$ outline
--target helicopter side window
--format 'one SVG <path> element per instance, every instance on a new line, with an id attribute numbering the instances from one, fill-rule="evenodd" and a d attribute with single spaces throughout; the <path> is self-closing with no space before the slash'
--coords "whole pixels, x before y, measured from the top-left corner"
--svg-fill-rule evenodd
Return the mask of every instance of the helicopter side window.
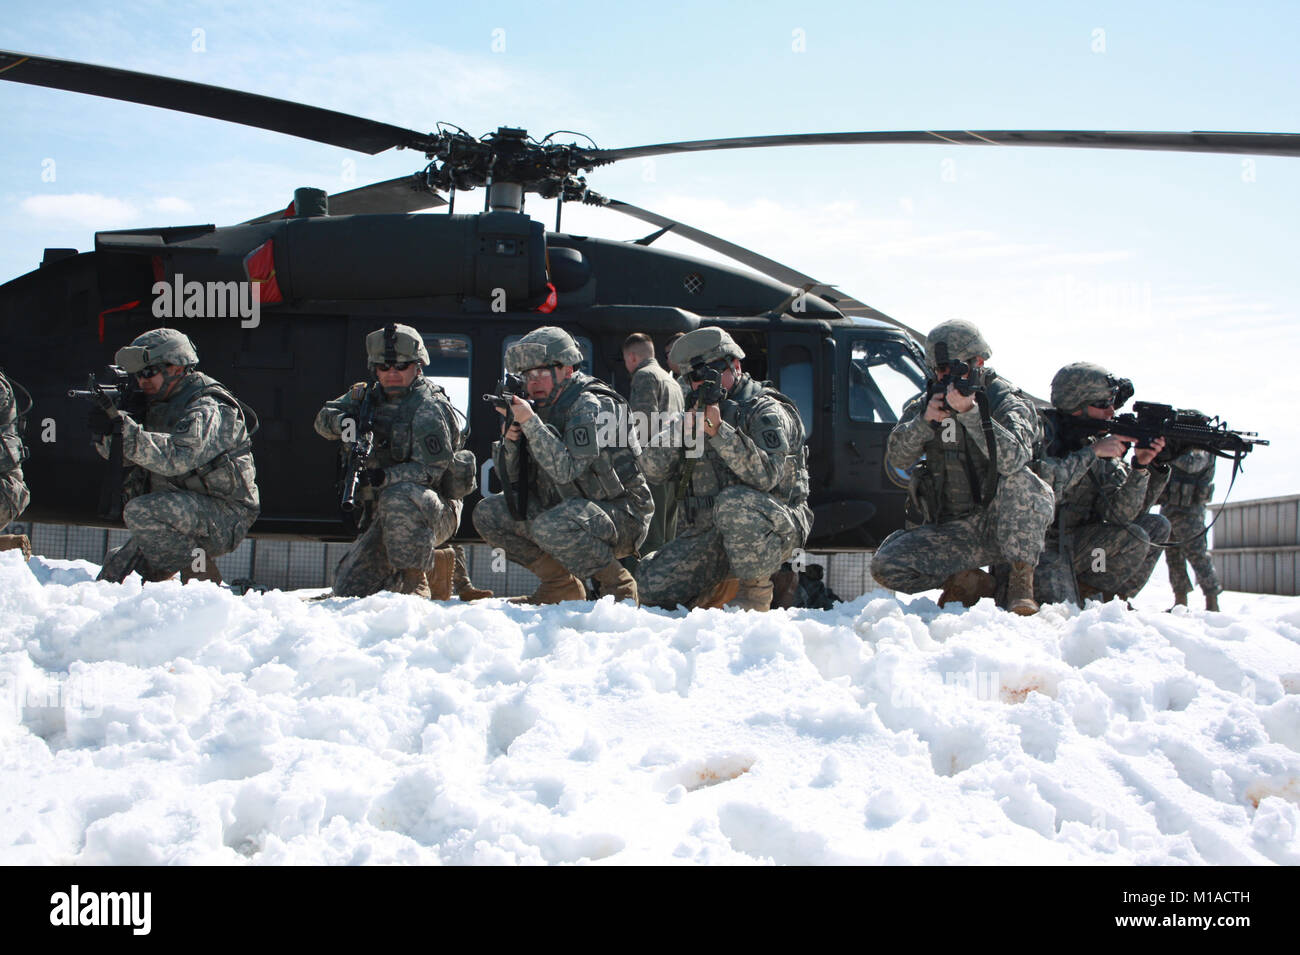
<path id="1" fill-rule="evenodd" d="M 813 364 L 809 349 L 797 346 L 785 346 L 781 352 L 780 375 L 780 391 L 796 403 L 803 423 L 806 437 L 811 438 L 815 416 L 813 412 L 814 406 Z"/>
<path id="2" fill-rule="evenodd" d="M 430 359 L 423 372 L 425 377 L 445 390 L 452 405 L 467 417 L 469 411 L 469 402 L 471 363 L 471 344 L 468 336 L 443 334 L 428 334 L 422 336 Z"/>
<path id="3" fill-rule="evenodd" d="M 591 357 L 593 353 L 593 348 L 591 340 L 585 337 L 574 335 L 573 337 L 584 356 L 581 365 L 577 366 L 577 370 L 589 375 L 593 375 Z M 504 357 L 506 349 L 512 344 L 520 340 L 523 335 L 514 335 L 505 337 L 502 348 L 502 365 L 504 369 Z"/>
<path id="4" fill-rule="evenodd" d="M 852 344 L 849 367 L 849 415 L 852 420 L 888 423 L 895 423 L 904 404 L 924 388 L 924 374 L 903 342 L 859 339 Z"/>

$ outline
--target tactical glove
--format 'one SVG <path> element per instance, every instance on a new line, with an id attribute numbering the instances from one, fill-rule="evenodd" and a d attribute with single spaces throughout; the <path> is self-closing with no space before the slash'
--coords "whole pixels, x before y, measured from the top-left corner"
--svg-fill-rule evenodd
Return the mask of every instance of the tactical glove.
<path id="1" fill-rule="evenodd" d="M 89 409 L 87 421 L 90 432 L 98 436 L 105 436 L 114 432 L 116 424 L 115 420 L 111 417 L 96 403 Z"/>
<path id="2" fill-rule="evenodd" d="M 90 400 L 95 409 L 111 420 L 120 417 L 120 412 L 112 397 L 100 388 L 96 387 L 93 391 L 93 395 Z"/>
<path id="3" fill-rule="evenodd" d="M 383 468 L 374 467 L 365 469 L 360 476 L 359 483 L 365 486 L 376 487 L 382 486 L 385 480 L 385 473 Z"/>

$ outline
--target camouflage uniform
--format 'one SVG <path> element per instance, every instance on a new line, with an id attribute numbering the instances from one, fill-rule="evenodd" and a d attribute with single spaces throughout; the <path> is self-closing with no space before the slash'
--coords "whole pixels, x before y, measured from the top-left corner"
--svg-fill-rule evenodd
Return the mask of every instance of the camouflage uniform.
<path id="1" fill-rule="evenodd" d="M 624 399 L 602 382 L 576 370 L 567 380 L 557 380 L 550 399 L 535 404 L 533 415 L 522 424 L 523 442 L 504 439 L 493 443 L 493 465 L 514 501 L 502 493 L 484 497 L 471 516 L 476 530 L 489 545 L 502 548 L 509 559 L 530 568 L 549 556 L 580 581 L 601 573 L 620 558 L 634 553 L 644 538 L 655 506 L 641 468 L 637 443 L 618 441 L 616 421 L 627 421 Z M 530 333 L 507 350 L 508 370 L 517 374 L 537 367 L 578 364 L 582 356 L 570 337 L 559 329 L 543 328 Z M 562 341 L 576 353 L 557 363 L 541 339 Z M 526 500 L 524 514 L 511 514 L 523 474 Z"/>
<path id="2" fill-rule="evenodd" d="M 1219 594 L 1222 589 L 1207 544 L 1206 506 L 1213 496 L 1215 463 L 1213 455 L 1205 449 L 1190 449 L 1173 459 L 1169 482 L 1161 499 L 1161 513 L 1171 524 L 1170 539 L 1179 543 L 1165 551 L 1171 587 L 1176 595 L 1185 595 L 1192 589 L 1185 562 L 1192 564 L 1198 584 L 1207 596 Z"/>
<path id="3" fill-rule="evenodd" d="M 123 519 L 131 535 L 127 542 L 107 555 L 98 579 L 119 582 L 134 570 L 147 580 L 163 580 L 180 571 L 187 575 L 196 562 L 195 550 L 202 551 L 203 567 L 240 545 L 260 510 L 254 462 L 243 412 L 237 400 L 216 380 L 191 368 L 198 360 L 189 339 L 172 329 L 160 329 L 145 333 L 116 354 L 116 363 L 132 374 L 150 365 L 190 365 L 169 394 L 149 399 L 143 424 L 125 415 L 120 418 L 123 463 L 132 467 L 124 479 Z M 100 456 L 109 457 L 109 441 L 101 439 L 95 443 Z"/>
<path id="4" fill-rule="evenodd" d="M 1159 556 L 1159 545 L 1169 537 L 1169 521 L 1147 512 L 1164 487 L 1169 468 L 1160 465 L 1130 466 L 1118 459 L 1098 458 L 1088 437 L 1070 428 L 1073 413 L 1095 400 L 1114 399 L 1117 380 L 1098 365 L 1076 363 L 1062 369 L 1052 381 L 1053 410 L 1042 412 L 1045 432 L 1043 456 L 1033 465 L 1037 473 L 1052 486 L 1057 502 L 1056 519 L 1046 535 L 1046 545 L 1035 576 L 1035 595 L 1040 602 L 1080 601 L 1079 588 L 1127 597 L 1135 595 L 1145 585 Z"/>
<path id="5" fill-rule="evenodd" d="M 1042 551 L 1044 535 L 1054 509 L 1051 491 L 1029 467 L 1039 435 L 1037 412 L 1028 398 L 990 368 L 982 368 L 990 430 L 986 434 L 979 404 L 940 423 L 924 419 L 927 403 L 924 392 L 908 402 L 886 443 L 887 466 L 912 471 L 911 498 L 923 518 L 922 526 L 896 531 L 885 539 L 872 557 L 871 573 L 884 587 L 910 593 L 941 587 L 953 575 L 990 564 L 1019 563 L 1033 567 Z M 930 334 L 926 348 L 933 368 L 935 345 L 944 343 L 956 361 L 988 356 L 990 350 L 975 327 L 965 321 L 944 322 Z M 989 434 L 993 444 L 992 467 L 988 448 Z"/>
<path id="6" fill-rule="evenodd" d="M 19 419 L 13 389 L 4 375 L 0 372 L 0 530 L 18 517 L 28 505 L 30 497 L 21 466 L 27 454 L 19 431 Z"/>
<path id="7" fill-rule="evenodd" d="M 648 429 L 657 420 L 662 421 L 669 414 L 682 413 L 685 403 L 681 387 L 678 381 L 657 363 L 654 357 L 649 357 L 636 366 L 630 382 L 629 412 L 644 414 Z M 673 488 L 661 483 L 651 483 L 650 488 L 656 510 L 641 550 L 647 554 L 656 551 L 675 536 L 677 519 Z M 639 431 L 640 444 L 645 447 L 650 437 L 648 431 Z"/>
<path id="8" fill-rule="evenodd" d="M 454 486 L 468 452 L 461 453 L 459 466 L 452 461 L 465 442 L 457 415 L 441 387 L 417 373 L 409 387 L 386 390 L 377 381 L 358 383 L 341 396 L 326 403 L 315 419 L 316 432 L 328 440 L 341 440 L 345 417 L 359 422 L 368 392 L 375 444 L 355 500 L 363 507 L 359 525 L 363 531 L 337 567 L 333 589 L 338 596 L 367 596 L 383 590 L 426 594 L 419 577 L 434 568 L 436 549 L 453 536 L 460 522 L 465 488 Z M 394 353 L 390 360 L 428 363 L 428 356 L 418 332 L 409 326 L 392 324 Z M 371 367 L 384 360 L 384 329 L 366 338 Z M 417 572 L 410 577 L 414 585 L 407 585 L 403 572 Z M 475 468 L 470 454 L 469 469 Z"/>
<path id="9" fill-rule="evenodd" d="M 719 404 L 722 421 L 716 436 L 708 437 L 697 427 L 697 438 L 703 439 L 703 453 L 697 459 L 680 438 L 680 421 L 665 429 L 642 455 L 648 478 L 675 488 L 678 505 L 678 536 L 639 565 L 638 581 L 643 603 L 670 608 L 692 604 L 728 578 L 766 584 L 766 598 L 759 610 L 770 606 L 772 587 L 770 576 L 807 540 L 812 526 L 803 424 L 795 405 L 769 384 L 757 382 L 742 372 L 728 396 Z M 744 355 L 722 329 L 706 327 L 687 334 L 672 347 L 673 360 L 683 367 Z"/>

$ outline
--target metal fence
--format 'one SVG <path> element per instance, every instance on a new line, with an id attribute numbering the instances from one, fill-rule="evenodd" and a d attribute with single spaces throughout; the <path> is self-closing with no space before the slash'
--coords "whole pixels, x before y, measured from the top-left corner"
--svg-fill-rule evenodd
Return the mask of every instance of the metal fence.
<path id="1" fill-rule="evenodd" d="M 350 544 L 276 539 L 246 539 L 235 551 L 214 560 L 225 582 L 231 583 L 247 581 L 260 588 L 287 590 L 331 587 L 336 568 Z M 127 541 L 127 531 L 87 527 L 14 522 L 7 532 L 29 534 L 34 553 L 51 559 L 82 559 L 100 565 L 108 551 Z M 531 593 L 537 587 L 537 578 L 525 568 L 507 560 L 484 544 L 465 544 L 466 560 L 474 585 L 493 590 L 497 596 L 512 596 Z M 865 552 L 811 553 L 806 554 L 806 563 L 823 565 L 826 585 L 843 600 L 850 600 L 875 587 L 870 576 L 870 554 Z"/>
<path id="2" fill-rule="evenodd" d="M 1228 503 L 1210 508 L 1220 515 L 1213 527 L 1213 559 L 1222 584 L 1226 589 L 1244 592 L 1289 595 L 1300 595 L 1300 495 L 1287 496 Z"/>

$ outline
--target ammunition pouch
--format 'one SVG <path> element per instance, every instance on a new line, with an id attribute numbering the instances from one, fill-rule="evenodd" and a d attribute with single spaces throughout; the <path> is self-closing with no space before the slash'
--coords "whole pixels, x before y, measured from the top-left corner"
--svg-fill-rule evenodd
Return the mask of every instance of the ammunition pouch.
<path id="1" fill-rule="evenodd" d="M 19 468 L 28 455 L 26 447 L 18 434 L 14 431 L 0 433 L 0 474 L 4 474 Z"/>
<path id="2" fill-rule="evenodd" d="M 477 462 L 472 451 L 464 449 L 456 452 L 441 476 L 438 491 L 443 498 L 454 500 L 460 500 L 477 490 Z"/>

